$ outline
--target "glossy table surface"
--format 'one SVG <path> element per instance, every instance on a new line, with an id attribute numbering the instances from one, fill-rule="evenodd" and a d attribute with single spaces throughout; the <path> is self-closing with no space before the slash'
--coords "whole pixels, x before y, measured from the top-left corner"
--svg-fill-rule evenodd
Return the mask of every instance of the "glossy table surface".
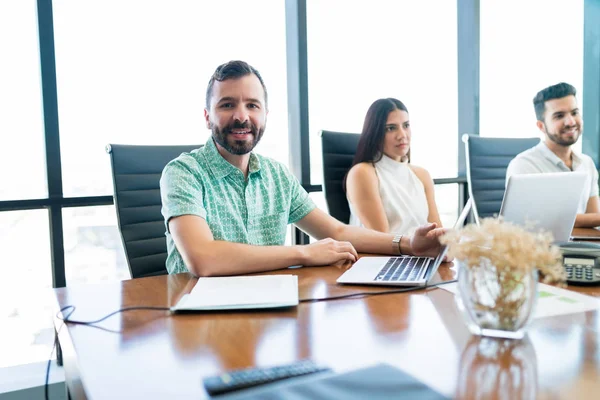
<path id="1" fill-rule="evenodd" d="M 117 314 L 94 326 L 72 325 L 62 326 L 60 319 L 55 319 L 63 354 L 67 384 L 73 398 L 111 399 L 120 398 L 165 399 L 200 399 L 206 397 L 201 378 L 231 369 L 289 363 L 300 359 L 311 358 L 338 371 L 345 371 L 381 362 L 392 364 L 421 380 L 436 390 L 452 398 L 578 398 L 598 398 L 600 391 L 600 311 L 594 311 L 532 320 L 525 340 L 510 341 L 470 336 L 451 293 L 438 288 L 410 292 L 306 303 L 290 309 L 273 311 L 220 312 L 172 315 L 165 311 L 137 310 Z M 191 290 L 196 281 L 189 273 L 94 285 L 74 286 L 55 290 L 58 308 L 73 304 L 76 308 L 70 318 L 78 320 L 95 320 L 123 307 L 138 306 L 168 307 L 176 304 L 180 297 Z M 298 274 L 300 299 L 319 298 L 353 293 L 382 291 L 390 288 L 336 285 L 335 281 L 344 270 L 336 267 L 313 267 L 276 271 L 269 274 Z M 456 277 L 456 267 L 449 262 L 440 267 L 438 280 L 450 280 Z M 600 287 L 570 288 L 600 298 Z"/>

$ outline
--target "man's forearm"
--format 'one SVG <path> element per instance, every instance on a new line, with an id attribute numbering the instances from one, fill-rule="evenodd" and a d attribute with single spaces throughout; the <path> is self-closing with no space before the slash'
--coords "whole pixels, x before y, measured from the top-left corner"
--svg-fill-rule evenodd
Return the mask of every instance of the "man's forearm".
<path id="1" fill-rule="evenodd" d="M 303 263 L 304 257 L 302 246 L 257 246 L 216 240 L 205 244 L 182 255 L 184 261 L 190 272 L 197 276 L 212 276 L 231 275 L 276 270 Z"/>

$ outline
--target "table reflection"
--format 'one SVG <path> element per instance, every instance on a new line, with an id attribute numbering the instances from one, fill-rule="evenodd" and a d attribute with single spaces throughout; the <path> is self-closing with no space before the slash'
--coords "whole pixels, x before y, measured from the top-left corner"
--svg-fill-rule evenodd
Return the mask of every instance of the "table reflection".
<path id="1" fill-rule="evenodd" d="M 521 340 L 511 340 L 472 336 L 461 355 L 457 387 L 457 399 L 535 399 L 537 392 L 537 383 L 538 379 L 536 353 L 534 348 L 527 336 Z"/>

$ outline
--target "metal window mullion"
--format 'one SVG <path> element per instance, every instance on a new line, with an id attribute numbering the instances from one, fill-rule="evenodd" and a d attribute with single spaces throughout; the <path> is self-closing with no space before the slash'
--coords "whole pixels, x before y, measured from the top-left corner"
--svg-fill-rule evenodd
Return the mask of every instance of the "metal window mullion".
<path id="1" fill-rule="evenodd" d="M 457 134 L 458 152 L 458 176 L 466 176 L 466 162 L 464 145 L 461 138 L 464 133 L 479 135 L 480 117 L 480 0 L 457 0 L 457 48 L 458 70 L 458 130 Z M 459 196 L 459 214 L 468 199 L 468 184 L 465 180 L 461 185 L 462 192 Z"/>
<path id="2" fill-rule="evenodd" d="M 304 187 L 310 184 L 310 153 L 309 130 L 308 95 L 307 39 L 306 0 L 286 0 L 285 8 L 286 28 L 286 48 L 287 70 L 289 142 L 290 160 L 290 169 Z M 298 229 L 294 228 L 293 240 L 295 244 L 309 244 L 309 236 Z"/>
<path id="3" fill-rule="evenodd" d="M 62 182 L 60 148 L 56 75 L 52 0 L 37 0 L 38 27 L 40 58 L 41 84 L 45 144 L 46 166 L 49 199 L 62 199 L 63 195 Z M 50 203 L 48 207 L 51 249 L 52 271 L 52 280 L 53 287 L 66 287 L 62 210 L 60 205 Z"/>

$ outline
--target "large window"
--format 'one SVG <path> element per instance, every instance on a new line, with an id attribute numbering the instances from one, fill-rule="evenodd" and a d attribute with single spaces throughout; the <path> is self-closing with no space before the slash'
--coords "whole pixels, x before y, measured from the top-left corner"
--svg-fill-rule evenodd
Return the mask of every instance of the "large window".
<path id="1" fill-rule="evenodd" d="M 0 5 L 0 135 L 2 142 L 0 149 L 0 201 L 5 200 L 40 198 L 47 197 L 47 189 L 45 167 L 45 148 L 44 144 L 41 99 L 39 53 L 37 33 L 36 4 L 34 0 L 2 0 Z"/>
<path id="2" fill-rule="evenodd" d="M 0 286 L 0 352 L 0 368 L 40 361 L 48 358 L 53 341 L 51 293 L 49 289 L 52 285 L 51 273 L 48 214 L 45 210 L 0 212 L 0 254 L 2 254 Z"/>
<path id="3" fill-rule="evenodd" d="M 577 87 L 579 103 L 581 107 L 583 89 L 583 0 L 563 1 L 531 0 L 527 1 L 509 0 L 501 1 L 481 0 L 480 69 L 480 135 L 491 137 L 524 137 L 541 136 L 541 132 L 537 129 L 532 100 L 536 93 L 543 88 L 564 81 Z M 581 150 L 581 139 L 576 146 L 577 150 Z"/>
<path id="4" fill-rule="evenodd" d="M 206 84 L 217 65 L 233 59 L 241 59 L 250 63 L 261 72 L 269 93 L 269 113 L 267 130 L 256 151 L 288 164 L 287 100 L 284 2 L 267 0 L 252 1 L 238 0 L 223 3 L 218 1 L 116 0 L 85 2 L 74 0 L 54 1 L 54 20 L 63 181 L 65 196 L 103 195 L 112 193 L 109 157 L 103 149 L 109 143 L 144 144 L 203 144 L 210 135 L 205 126 L 203 113 Z"/>
<path id="5" fill-rule="evenodd" d="M 105 281 L 129 279 L 130 275 L 125 254 L 117 224 L 116 212 L 114 206 L 105 206 L 101 207 L 84 207 L 63 209 L 65 261 L 66 278 L 68 285 L 87 283 L 95 283 Z"/>
<path id="6" fill-rule="evenodd" d="M 368 107 L 374 100 L 384 97 L 395 97 L 404 102 L 409 110 L 413 136 L 411 152 L 413 162 L 426 168 L 435 177 L 451 177 L 457 174 L 457 63 L 456 2 L 441 0 L 426 2 L 407 0 L 390 1 L 378 0 L 357 3 L 340 0 L 330 1 L 308 0 L 307 5 L 309 105 L 311 145 L 311 183 L 322 183 L 322 167 L 320 153 L 319 130 L 328 130 L 360 133 Z"/>
<path id="7" fill-rule="evenodd" d="M 47 198 L 48 194 L 46 179 L 45 151 L 40 78 L 40 64 L 36 10 L 36 2 L 32 0 L 2 0 L 0 7 L 0 201 Z M 44 210 L 0 211 L 0 253 L 2 257 L 0 270 L 0 368 L 16 366 L 47 359 L 53 342 L 50 288 L 52 284 L 48 212 Z"/>

